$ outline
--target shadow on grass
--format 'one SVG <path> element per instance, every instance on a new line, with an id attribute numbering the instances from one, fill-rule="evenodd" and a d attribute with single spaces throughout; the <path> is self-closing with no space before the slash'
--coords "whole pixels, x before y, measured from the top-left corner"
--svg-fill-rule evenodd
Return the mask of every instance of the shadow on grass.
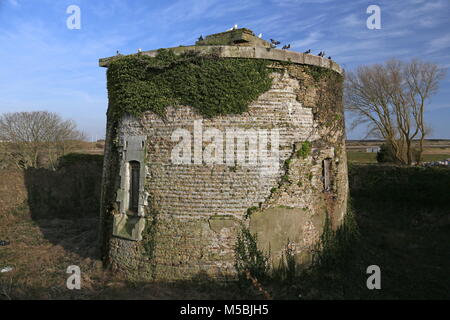
<path id="1" fill-rule="evenodd" d="M 450 299 L 450 279 L 447 274 L 450 269 L 450 198 L 447 193 L 450 188 L 450 170 L 443 168 L 413 168 L 393 166 L 367 165 L 352 165 L 349 171 L 349 181 L 355 222 L 357 226 L 357 235 L 353 238 L 344 230 L 339 230 L 329 248 L 319 254 L 319 261 L 298 279 L 306 296 L 315 299 Z M 378 265 L 381 270 L 381 290 L 369 290 L 366 285 L 367 277 L 366 270 L 369 265 Z"/>
<path id="2" fill-rule="evenodd" d="M 86 266 L 81 266 L 82 271 L 81 290 L 67 290 L 64 281 L 59 281 L 50 285 L 48 283 L 30 286 L 19 282 L 17 277 L 0 276 L 0 299 L 47 299 L 70 300 L 74 299 L 97 300 L 191 300 L 201 300 L 212 299 L 216 300 L 263 299 L 259 294 L 245 287 L 241 286 L 236 282 L 222 282 L 209 278 L 201 272 L 190 280 L 180 280 L 172 282 L 124 279 L 122 275 L 115 274 L 111 272 L 97 272 L 86 269 Z M 64 279 L 68 277 L 62 271 L 58 278 Z"/>
<path id="3" fill-rule="evenodd" d="M 99 213 L 102 167 L 103 157 L 98 155 L 78 154 L 69 154 L 59 159 L 58 169 L 52 170 L 42 168 L 36 169 L 32 168 L 25 170 L 25 184 L 27 191 L 27 199 L 30 212 L 32 218 L 40 228 L 45 238 L 54 244 L 62 245 L 66 249 L 81 256 L 94 257 L 98 254 L 97 249 L 97 226 Z"/>

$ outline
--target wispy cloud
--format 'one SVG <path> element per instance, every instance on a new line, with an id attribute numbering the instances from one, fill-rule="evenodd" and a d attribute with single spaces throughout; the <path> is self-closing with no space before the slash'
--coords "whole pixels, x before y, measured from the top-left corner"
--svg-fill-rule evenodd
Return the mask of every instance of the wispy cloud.
<path id="1" fill-rule="evenodd" d="M 285 7 L 292 6 L 297 6 L 307 4 L 327 4 L 332 2 L 336 0 L 275 0 L 272 2 L 276 5 L 277 5 Z"/>
<path id="2" fill-rule="evenodd" d="M 450 49 L 450 33 L 444 35 L 431 40 L 429 43 L 429 47 L 428 51 L 429 53 L 434 52 L 440 50 L 446 49 Z"/>
<path id="3" fill-rule="evenodd" d="M 358 15 L 355 13 L 351 13 L 343 18 L 341 21 L 342 24 L 346 26 L 353 27 L 360 25 L 360 26 L 364 26 L 365 24 L 365 20 L 360 18 L 360 15 Z"/>
<path id="4" fill-rule="evenodd" d="M 321 38 L 324 35 L 320 32 L 316 31 L 309 33 L 305 39 L 292 42 L 292 48 L 296 49 L 299 48 L 303 48 L 313 45 L 311 44 L 316 44 Z"/>

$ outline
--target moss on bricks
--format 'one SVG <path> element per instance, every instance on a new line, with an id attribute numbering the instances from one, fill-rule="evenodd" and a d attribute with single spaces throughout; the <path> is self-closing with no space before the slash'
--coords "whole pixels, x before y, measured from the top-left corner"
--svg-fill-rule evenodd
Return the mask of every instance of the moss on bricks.
<path id="1" fill-rule="evenodd" d="M 310 154 L 311 150 L 311 142 L 307 141 L 304 141 L 301 145 L 299 149 L 296 153 L 297 157 L 305 159 L 303 158 L 305 158 Z"/>
<path id="2" fill-rule="evenodd" d="M 329 78 L 337 75 L 338 77 L 342 77 L 342 76 L 330 69 L 312 65 L 308 65 L 305 69 L 305 72 L 314 78 L 315 81 L 318 82 L 323 78 Z"/>
<path id="3" fill-rule="evenodd" d="M 254 206 L 249 208 L 248 208 L 244 217 L 247 218 L 248 218 L 255 212 L 259 210 L 259 208 Z"/>
<path id="4" fill-rule="evenodd" d="M 145 226 L 145 228 L 142 234 L 143 239 L 142 245 L 145 255 L 149 260 L 153 260 L 155 255 L 156 242 L 156 238 L 158 225 L 158 212 L 155 210 L 151 210 L 149 217 Z"/>

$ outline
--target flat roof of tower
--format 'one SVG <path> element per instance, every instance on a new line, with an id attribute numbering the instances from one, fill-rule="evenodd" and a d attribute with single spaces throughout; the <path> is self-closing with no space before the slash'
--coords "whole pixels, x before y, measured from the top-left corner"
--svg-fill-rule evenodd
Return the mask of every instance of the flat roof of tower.
<path id="1" fill-rule="evenodd" d="M 314 55 L 287 50 L 272 48 L 270 43 L 258 37 L 250 29 L 240 28 L 209 35 L 202 39 L 197 40 L 195 45 L 166 48 L 173 51 L 176 55 L 188 51 L 194 51 L 202 53 L 213 53 L 220 57 L 227 58 L 251 58 L 290 62 L 300 64 L 317 66 L 331 69 L 336 72 L 342 74 L 343 70 L 338 64 L 330 59 L 325 58 Z M 99 59 L 99 67 L 108 67 L 109 62 L 121 56 L 115 56 Z M 159 49 L 155 50 L 143 51 L 139 54 L 155 57 Z"/>

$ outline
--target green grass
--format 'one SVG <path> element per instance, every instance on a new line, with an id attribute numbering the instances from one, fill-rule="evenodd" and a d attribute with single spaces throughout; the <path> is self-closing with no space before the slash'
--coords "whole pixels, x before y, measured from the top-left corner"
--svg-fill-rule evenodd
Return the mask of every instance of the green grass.
<path id="1" fill-rule="evenodd" d="M 355 151 L 348 151 L 347 153 L 348 161 L 351 163 L 377 163 L 376 157 L 376 153 L 361 152 Z M 450 154 L 424 154 L 423 157 L 423 161 L 427 162 L 444 160 L 448 158 L 450 158 Z"/>
<path id="2" fill-rule="evenodd" d="M 376 153 L 358 152 L 352 151 L 348 151 L 347 154 L 348 160 L 349 162 L 362 163 L 376 163 Z"/>
<path id="3" fill-rule="evenodd" d="M 439 161 L 444 160 L 450 158 L 450 154 L 426 154 L 423 156 L 424 160 L 422 161 Z"/>

